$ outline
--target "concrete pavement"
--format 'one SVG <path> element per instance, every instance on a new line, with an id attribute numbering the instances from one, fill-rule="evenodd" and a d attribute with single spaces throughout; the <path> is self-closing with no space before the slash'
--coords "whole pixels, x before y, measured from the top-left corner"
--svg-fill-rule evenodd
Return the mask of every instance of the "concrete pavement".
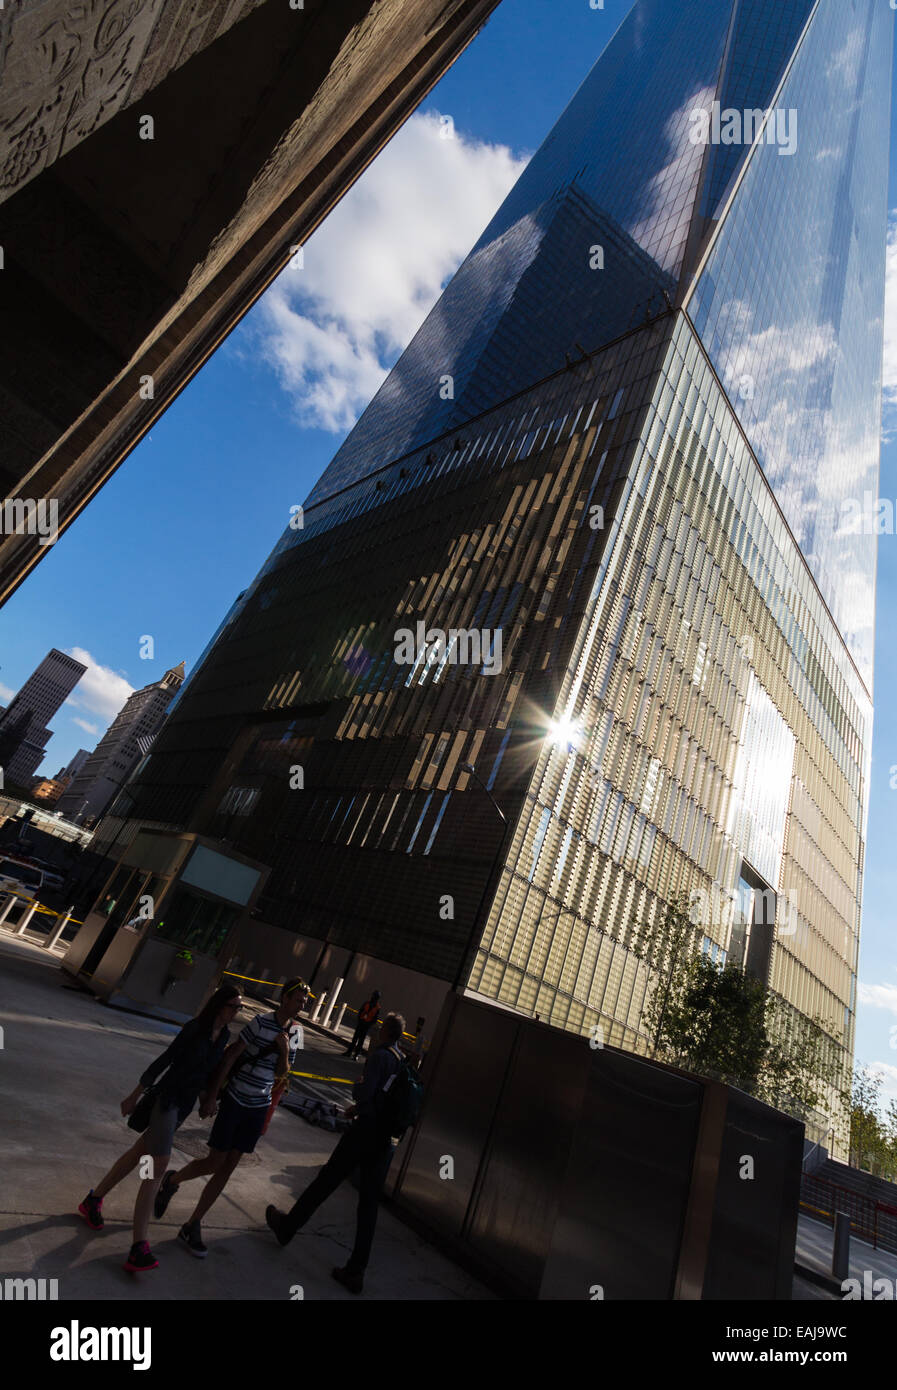
<path id="1" fill-rule="evenodd" d="M 857 1281 L 860 1288 L 851 1290 L 862 1299 L 871 1293 L 873 1300 L 878 1295 L 893 1299 L 897 1294 L 897 1255 L 874 1247 L 851 1234 L 848 1265 L 849 1277 Z M 832 1227 L 801 1212 L 799 1216 L 795 1258 L 800 1264 L 832 1280 L 832 1260 L 834 1233 Z M 881 1284 L 876 1291 L 873 1283 L 878 1280 L 886 1280 L 890 1290 Z M 827 1297 L 822 1293 L 815 1293 L 815 1297 Z"/>
<path id="2" fill-rule="evenodd" d="M 176 1240 L 177 1231 L 196 1201 L 203 1178 L 183 1187 L 160 1222 L 152 1223 L 149 1240 L 161 1266 L 155 1271 L 132 1277 L 121 1268 L 131 1242 L 130 1222 L 139 1179 L 134 1172 L 104 1202 L 105 1230 L 94 1234 L 77 1213 L 78 1204 L 134 1139 L 118 1107 L 149 1062 L 165 1048 L 177 1029 L 171 1025 L 110 1009 L 70 983 L 59 969 L 59 958 L 31 942 L 2 933 L 0 937 L 0 1115 L 0 1276 L 57 1279 L 59 1299 L 309 1299 L 354 1301 L 354 1297 L 329 1277 L 332 1266 L 344 1264 L 353 1243 L 356 1191 L 347 1183 L 332 1195 L 285 1251 L 278 1246 L 263 1221 L 269 1201 L 286 1208 L 327 1158 L 338 1139 L 281 1107 L 255 1153 L 244 1159 L 202 1225 L 209 1256 L 197 1261 Z M 492 1300 L 492 1294 L 382 1208 L 364 1298 L 392 1300 Z M 306 1027 L 306 1050 L 297 1057 L 296 1069 L 348 1079 L 361 1069 L 338 1055 L 345 1043 Z M 171 1166 L 181 1169 L 190 1157 L 204 1156 L 211 1121 L 200 1121 L 195 1111 L 178 1133 Z M 346 1094 L 346 1087 L 325 1084 L 328 1097 Z"/>

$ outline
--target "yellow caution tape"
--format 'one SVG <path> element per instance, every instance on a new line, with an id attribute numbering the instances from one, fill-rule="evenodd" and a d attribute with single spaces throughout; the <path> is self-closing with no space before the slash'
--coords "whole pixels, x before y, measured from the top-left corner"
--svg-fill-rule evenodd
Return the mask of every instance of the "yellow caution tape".
<path id="1" fill-rule="evenodd" d="M 281 984 L 253 977 L 249 977 L 235 972 L 225 971 L 221 974 L 231 976 L 235 978 L 240 978 L 252 982 L 267 985 L 275 989 L 280 989 Z M 310 998 L 317 997 L 309 990 Z"/>
<path id="2" fill-rule="evenodd" d="M 273 989 L 278 989 L 282 986 L 277 983 L 243 975 L 236 972 L 224 971 L 222 974 L 256 983 L 260 983 L 269 986 Z M 415 1036 L 406 1031 L 402 1033 L 404 1037 L 414 1038 Z M 317 997 L 309 988 L 309 998 L 314 999 Z M 347 1006 L 347 1012 L 357 1014 L 357 1011 Z"/>
<path id="3" fill-rule="evenodd" d="M 291 1070 L 290 1075 L 303 1078 L 329 1082 L 334 1082 L 349 1085 L 354 1084 L 354 1079 L 350 1078 L 342 1078 L 319 1075 L 317 1074 Z"/>

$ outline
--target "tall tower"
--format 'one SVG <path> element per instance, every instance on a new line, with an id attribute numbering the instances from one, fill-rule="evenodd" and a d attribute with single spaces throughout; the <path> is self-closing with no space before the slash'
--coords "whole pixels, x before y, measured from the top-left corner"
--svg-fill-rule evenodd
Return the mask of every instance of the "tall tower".
<path id="1" fill-rule="evenodd" d="M 131 694 L 92 754 L 88 756 L 56 804 L 64 815 L 83 823 L 93 822 L 102 814 L 139 762 L 147 753 L 174 697 L 185 679 L 184 662 L 169 669 L 162 678 Z"/>
<path id="2" fill-rule="evenodd" d="M 739 960 L 803 1017 L 821 1016 L 847 1067 L 852 1049 L 870 743 L 875 534 L 857 510 L 877 492 L 892 12 L 877 0 L 639 0 L 306 501 L 303 529 L 286 532 L 187 690 L 136 785 L 135 821 L 202 829 L 273 865 L 259 916 L 301 937 L 313 963 L 325 942 L 334 975 L 364 968 L 409 1011 L 454 980 L 493 1000 L 583 1033 L 599 1023 L 610 1042 L 641 1050 L 646 974 L 626 946 L 627 927 L 682 891 L 706 905 L 704 951 Z"/>
<path id="3" fill-rule="evenodd" d="M 27 785 L 44 756 L 51 731 L 46 727 L 88 668 L 59 650 L 52 649 L 24 684 L 0 718 L 0 761 L 6 782 Z"/>

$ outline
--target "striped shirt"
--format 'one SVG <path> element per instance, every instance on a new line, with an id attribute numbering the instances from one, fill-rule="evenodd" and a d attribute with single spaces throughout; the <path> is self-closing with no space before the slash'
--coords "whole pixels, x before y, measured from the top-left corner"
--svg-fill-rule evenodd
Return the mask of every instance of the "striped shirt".
<path id="1" fill-rule="evenodd" d="M 270 1050 L 259 1060 L 259 1054 L 275 1042 L 282 1030 L 273 1013 L 255 1016 L 239 1034 L 239 1039 L 245 1046 L 245 1053 L 227 1087 L 226 1093 L 239 1104 L 249 1107 L 267 1107 L 271 1102 L 273 1086 L 280 1066 L 279 1048 Z M 296 1052 L 304 1046 L 303 1028 L 294 1021 L 288 1025 L 287 1041 L 290 1069 L 294 1063 Z"/>

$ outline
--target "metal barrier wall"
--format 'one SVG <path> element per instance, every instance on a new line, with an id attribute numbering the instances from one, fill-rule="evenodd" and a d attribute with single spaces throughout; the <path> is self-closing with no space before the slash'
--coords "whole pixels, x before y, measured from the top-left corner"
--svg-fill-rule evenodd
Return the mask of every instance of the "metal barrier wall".
<path id="1" fill-rule="evenodd" d="M 507 1295 L 532 1299 L 790 1299 L 798 1210 L 803 1131 L 800 1123 L 730 1088 L 579 1037 L 480 1001 L 454 995 L 446 1002 L 423 1075 L 426 1097 L 422 1116 L 391 1185 L 397 1209 Z"/>

